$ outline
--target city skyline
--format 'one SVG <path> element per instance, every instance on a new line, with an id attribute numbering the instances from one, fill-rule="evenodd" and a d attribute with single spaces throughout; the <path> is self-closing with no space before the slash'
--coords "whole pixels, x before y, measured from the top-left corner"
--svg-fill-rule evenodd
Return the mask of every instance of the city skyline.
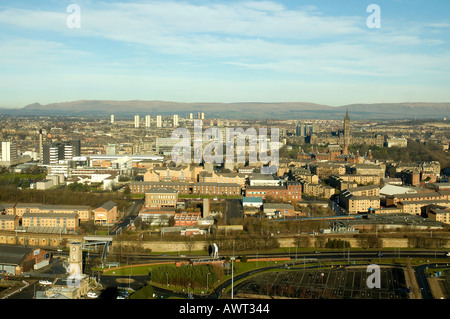
<path id="1" fill-rule="evenodd" d="M 448 87 L 450 71 L 447 62 L 450 56 L 448 43 L 450 24 L 446 14 L 450 6 L 447 1 L 435 1 L 431 7 L 424 2 L 380 1 L 366 3 L 348 1 L 344 4 L 331 1 L 308 1 L 300 4 L 294 1 L 158 1 L 93 3 L 89 1 L 48 2 L 37 4 L 19 1 L 0 6 L 0 24 L 1 96 L 0 107 L 17 108 L 36 102 L 43 104 L 77 100 L 163 100 L 185 102 L 309 102 L 336 106 L 355 103 L 448 102 L 450 98 Z M 381 9 L 380 28 L 370 28 L 367 22 L 372 13 L 367 11 L 370 3 L 376 4 Z M 67 9 L 73 3 L 79 7 L 80 26 L 71 28 L 68 20 L 75 12 Z"/>

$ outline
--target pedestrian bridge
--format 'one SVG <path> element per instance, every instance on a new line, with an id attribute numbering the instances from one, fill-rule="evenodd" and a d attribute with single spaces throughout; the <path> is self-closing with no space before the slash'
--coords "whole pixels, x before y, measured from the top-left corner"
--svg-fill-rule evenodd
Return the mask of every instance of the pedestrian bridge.
<path id="1" fill-rule="evenodd" d="M 114 239 L 110 236 L 86 236 L 82 239 L 84 239 L 84 242 L 112 242 L 113 240 Z"/>
<path id="2" fill-rule="evenodd" d="M 103 251 L 101 257 L 102 262 L 106 259 L 107 253 L 109 249 L 109 247 L 112 243 L 113 239 L 111 236 L 85 236 L 84 239 L 83 248 L 88 248 L 86 247 L 91 246 L 104 245 Z"/>

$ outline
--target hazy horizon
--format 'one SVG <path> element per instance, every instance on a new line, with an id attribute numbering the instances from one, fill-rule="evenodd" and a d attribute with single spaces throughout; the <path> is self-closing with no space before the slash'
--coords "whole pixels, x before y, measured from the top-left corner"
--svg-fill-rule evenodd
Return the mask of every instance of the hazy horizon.
<path id="1" fill-rule="evenodd" d="M 450 44 L 449 0 L 435 0 L 432 5 L 423 0 L 408 3 L 384 0 L 371 2 L 379 7 L 379 26 L 370 25 L 369 20 L 376 11 L 368 11 L 368 4 L 357 0 L 344 1 L 320 0 L 237 1 L 175 0 L 93 2 L 89 0 L 63 1 L 50 0 L 36 3 L 20 0 L 0 5 L 0 108 L 19 108 L 37 102 L 43 105 L 78 100 L 156 100 L 189 103 L 218 103 L 253 102 L 270 103 L 287 101 L 316 103 L 333 107 L 354 104 L 393 103 L 443 103 L 450 101 Z M 75 3 L 79 11 L 72 8 Z"/>

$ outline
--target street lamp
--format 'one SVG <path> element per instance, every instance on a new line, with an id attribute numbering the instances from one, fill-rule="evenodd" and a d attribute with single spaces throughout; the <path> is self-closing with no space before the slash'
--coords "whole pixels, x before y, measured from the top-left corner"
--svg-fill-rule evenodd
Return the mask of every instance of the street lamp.
<path id="1" fill-rule="evenodd" d="M 208 276 L 211 274 L 209 273 L 207 273 L 207 294 L 209 290 L 209 283 L 208 278 L 209 280 Z"/>
<path id="2" fill-rule="evenodd" d="M 167 288 L 169 286 L 168 281 L 168 274 L 166 272 L 167 282 Z"/>
<path id="3" fill-rule="evenodd" d="M 130 290 L 131 281 L 132 267 L 132 261 L 131 263 L 131 267 L 129 277 L 129 288 Z"/>
<path id="4" fill-rule="evenodd" d="M 232 265 L 232 276 L 231 281 L 232 279 L 231 290 L 231 299 L 234 299 L 233 284 L 234 286 L 234 263 L 235 257 L 231 257 Z"/>

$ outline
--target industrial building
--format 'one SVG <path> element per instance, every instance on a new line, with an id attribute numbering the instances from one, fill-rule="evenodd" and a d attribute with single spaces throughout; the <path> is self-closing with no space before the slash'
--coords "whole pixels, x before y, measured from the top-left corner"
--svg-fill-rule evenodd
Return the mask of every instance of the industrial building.
<path id="1" fill-rule="evenodd" d="M 0 245 L 0 273 L 8 274 L 13 275 L 20 275 L 33 269 L 35 265 L 39 265 L 40 263 L 45 262 L 49 260 L 49 253 L 46 251 L 39 248 L 26 247 L 20 246 L 4 245 Z"/>

